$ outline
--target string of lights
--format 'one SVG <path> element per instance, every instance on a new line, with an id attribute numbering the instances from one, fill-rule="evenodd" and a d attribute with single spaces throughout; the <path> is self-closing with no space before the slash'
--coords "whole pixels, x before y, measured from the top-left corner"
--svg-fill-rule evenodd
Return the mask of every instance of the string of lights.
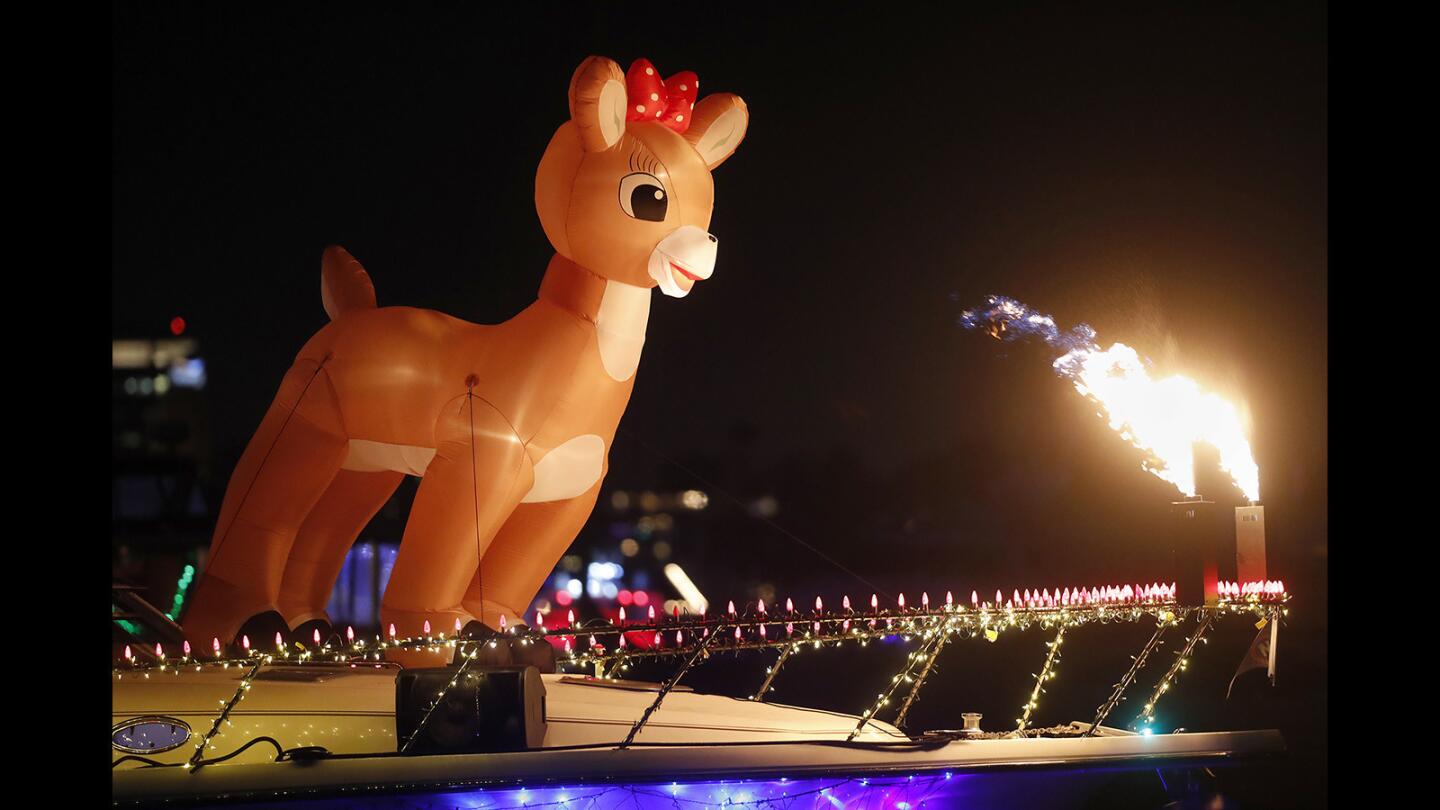
<path id="1" fill-rule="evenodd" d="M 519 644 L 549 643 L 561 649 L 560 663 L 590 669 L 595 663 L 624 664 L 637 660 L 683 657 L 722 626 L 730 632 L 715 640 L 712 653 L 771 649 L 799 654 L 807 645 L 816 648 L 854 643 L 864 646 L 873 640 L 894 637 L 906 639 L 935 632 L 991 639 L 1001 631 L 1035 626 L 1072 628 L 1094 623 L 1135 623 L 1149 616 L 1173 620 L 1176 612 L 1212 614 L 1216 617 L 1243 614 L 1265 616 L 1288 600 L 1288 595 L 1278 599 L 1221 600 L 1219 604 L 1187 609 L 1172 601 L 1142 604 L 1041 608 L 1008 606 L 997 610 L 984 602 L 978 610 L 953 606 L 935 610 L 879 611 L 864 614 L 816 612 L 776 618 L 759 616 L 694 617 L 624 625 L 608 621 L 541 629 L 522 625 L 510 627 L 487 643 L 494 648 L 500 639 Z M 127 648 L 122 660 L 113 669 L 113 677 L 148 676 L 153 672 L 197 671 L 207 667 L 247 666 L 260 656 L 270 656 L 272 664 L 300 663 L 386 666 L 385 653 L 392 650 L 452 651 L 461 638 L 443 633 L 412 638 L 362 639 L 347 630 L 348 644 L 325 643 L 311 648 L 277 639 L 274 653 L 260 652 L 244 638 L 238 648 L 224 648 L 215 639 L 208 659 L 194 654 L 185 642 L 181 658 L 168 660 L 161 644 L 156 645 L 157 660 L 146 662 Z M 621 635 L 648 641 L 648 645 L 618 643 Z"/>
<path id="2" fill-rule="evenodd" d="M 1154 708 L 1158 701 L 1168 690 L 1180 672 L 1184 670 L 1196 644 L 1201 641 L 1214 619 L 1214 615 L 1207 613 L 1198 618 L 1196 628 L 1176 655 L 1175 660 L 1156 685 L 1154 690 L 1146 701 L 1140 714 L 1131 725 L 1132 729 L 1143 725 L 1148 727 L 1154 718 Z"/>
<path id="3" fill-rule="evenodd" d="M 1048 652 L 1044 663 L 1040 672 L 1036 677 L 1035 685 L 1029 698 L 1023 708 L 1022 716 L 1017 719 L 1017 731 L 1024 732 L 1028 725 L 1033 712 L 1037 708 L 1040 694 L 1045 691 L 1043 685 L 1057 676 L 1054 669 L 1060 658 L 1059 650 L 1064 638 L 1066 627 L 1061 625 L 1053 641 L 1047 642 Z"/>
<path id="4" fill-rule="evenodd" d="M 861 719 L 846 739 L 853 740 L 890 700 L 902 683 L 915 683 L 918 688 L 915 678 L 915 670 L 919 667 L 928 667 L 946 634 L 937 628 L 927 628 L 922 634 L 922 638 L 929 642 L 908 654 L 905 665 L 900 672 L 894 675 L 884 691 L 878 694 L 876 702 L 861 715 Z"/>
<path id="5" fill-rule="evenodd" d="M 1132 657 L 1132 665 L 1115 685 L 1114 690 L 1104 703 L 1097 709 L 1097 713 L 1084 736 L 1093 736 L 1107 717 L 1124 698 L 1124 694 L 1133 682 L 1153 651 L 1162 643 L 1161 639 L 1168 629 L 1179 622 L 1174 613 L 1167 611 L 1160 615 L 1155 631 L 1139 654 Z"/>
<path id="6" fill-rule="evenodd" d="M 790 656 L 797 648 L 797 644 L 791 643 L 785 645 L 774 663 L 766 669 L 766 675 L 765 679 L 755 694 L 750 696 L 750 701 L 763 702 L 768 692 L 773 691 L 773 682 Z"/>
<path id="7" fill-rule="evenodd" d="M 418 738 L 433 714 L 451 688 L 455 687 L 464 675 L 466 670 L 479 654 L 476 650 L 470 650 L 467 655 L 463 647 L 460 652 L 461 663 L 452 677 L 448 682 L 436 695 L 412 733 L 401 746 L 400 750 L 402 754 L 407 752 L 414 740 Z"/>
<path id="8" fill-rule="evenodd" d="M 919 674 L 915 679 L 912 686 L 894 720 L 894 725 L 898 727 L 902 726 L 923 685 L 934 670 L 934 666 L 943 648 L 955 636 L 947 629 L 939 633 L 936 639 L 932 644 L 924 665 Z"/>
<path id="9" fill-rule="evenodd" d="M 187 769 L 195 769 L 199 767 L 204 753 L 223 723 L 229 723 L 229 715 L 252 687 L 254 677 L 260 668 L 272 660 L 269 655 L 259 657 L 242 677 L 238 686 L 228 701 L 222 702 L 222 709 L 214 719 L 210 728 L 197 745 L 191 757 L 184 766 Z"/>

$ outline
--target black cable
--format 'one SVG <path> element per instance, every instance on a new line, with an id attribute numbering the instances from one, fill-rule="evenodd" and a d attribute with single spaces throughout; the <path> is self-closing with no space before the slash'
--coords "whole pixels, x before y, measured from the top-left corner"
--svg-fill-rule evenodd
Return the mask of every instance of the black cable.
<path id="1" fill-rule="evenodd" d="M 726 741 L 707 743 L 673 742 L 633 742 L 628 748 L 707 747 L 741 747 L 787 745 L 814 745 L 865 750 L 894 750 L 898 749 L 924 751 L 942 748 L 954 738 L 927 738 L 888 742 L 883 741 L 863 742 L 836 740 L 786 740 Z M 618 748 L 616 741 L 525 749 L 513 753 L 548 751 L 567 751 Z M 401 755 L 398 751 L 339 753 L 327 752 L 315 758 L 334 759 L 350 759 L 392 757 Z"/>
<path id="2" fill-rule="evenodd" d="M 320 746 L 308 746 L 287 750 L 282 747 L 278 740 L 268 736 L 257 736 L 231 752 L 222 756 L 210 759 L 202 759 L 195 763 L 193 770 L 197 770 L 205 765 L 216 764 L 232 759 L 258 743 L 269 743 L 276 749 L 277 755 L 275 761 L 284 761 L 289 758 L 303 759 L 314 758 L 312 749 L 317 749 L 327 755 L 330 753 Z M 146 763 L 147 767 L 180 767 L 186 763 L 165 763 L 139 756 L 127 755 L 112 762 L 112 768 L 126 761 L 138 761 Z"/>
<path id="3" fill-rule="evenodd" d="M 705 747 L 746 747 L 802 744 L 866 750 L 932 750 L 943 747 L 950 742 L 950 738 L 924 738 L 889 742 L 884 741 L 866 742 L 835 740 L 784 740 L 726 741 L 707 743 L 667 742 L 633 742 L 629 748 Z M 402 755 L 397 751 L 336 753 L 321 746 L 303 746 L 285 750 L 278 741 L 268 736 L 258 736 L 226 755 L 197 762 L 193 770 L 197 770 L 205 765 L 216 764 L 232 759 L 258 743 L 270 743 L 277 751 L 276 762 L 291 761 L 314 761 L 324 759 L 351 759 L 393 757 Z M 618 742 L 604 742 L 525 749 L 528 751 L 566 751 L 617 748 Z M 164 763 L 138 756 L 128 755 L 112 762 L 112 767 L 127 761 L 142 761 L 149 767 L 179 767 L 184 763 Z"/>
<path id="4" fill-rule="evenodd" d="M 275 747 L 277 754 L 276 761 L 280 761 L 285 756 L 285 750 L 278 740 L 268 736 L 258 736 L 226 755 L 210 759 L 203 759 L 195 763 L 193 770 L 197 770 L 205 765 L 221 763 L 237 756 L 258 743 L 267 742 Z"/>
<path id="5" fill-rule="evenodd" d="M 146 763 L 147 767 L 165 767 L 171 765 L 171 763 L 164 763 L 144 757 L 135 755 L 126 755 L 112 762 L 112 769 L 116 766 L 127 761 L 137 761 Z"/>

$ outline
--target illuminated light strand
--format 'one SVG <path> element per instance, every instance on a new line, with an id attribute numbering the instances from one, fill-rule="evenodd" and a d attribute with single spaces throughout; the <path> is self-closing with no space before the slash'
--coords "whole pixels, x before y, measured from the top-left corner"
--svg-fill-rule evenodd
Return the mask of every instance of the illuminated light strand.
<path id="1" fill-rule="evenodd" d="M 1036 682 L 1029 699 L 1023 708 L 1022 716 L 1017 719 L 1017 731 L 1024 732 L 1028 725 L 1033 712 L 1038 707 L 1039 697 L 1044 691 L 1043 686 L 1046 681 L 1054 679 L 1056 675 L 1054 669 L 1060 658 L 1059 650 L 1064 638 L 1066 627 L 1062 625 L 1053 640 L 1047 643 L 1048 651 L 1045 661 L 1040 672 L 1036 677 Z"/>
<path id="2" fill-rule="evenodd" d="M 891 696 L 901 683 L 913 683 L 912 699 L 933 666 L 939 651 L 955 635 L 966 633 L 973 639 L 982 629 L 988 634 L 1000 628 L 1025 628 L 1037 622 L 1045 626 L 1059 626 L 1057 632 L 1091 623 L 1135 622 L 1152 615 L 1159 619 L 1157 630 L 1121 681 L 1094 723 L 1082 736 L 1090 736 L 1123 696 L 1124 691 L 1158 645 L 1161 633 L 1192 613 L 1212 621 L 1231 615 L 1257 615 L 1277 621 L 1289 612 L 1282 604 L 1245 601 L 1193 608 L 1182 608 L 1171 605 L 1130 605 L 1121 611 L 1113 607 L 1096 606 L 1035 612 L 1027 619 L 1023 611 L 959 613 L 912 617 L 898 634 L 909 641 L 912 634 L 922 639 L 933 639 L 930 653 L 923 647 L 907 657 L 906 668 L 897 679 L 892 679 Z M 731 634 L 718 632 L 717 622 L 709 620 L 708 625 L 716 628 L 717 632 L 706 632 L 699 646 L 686 646 L 680 638 L 675 648 L 646 651 L 608 651 L 598 643 L 594 653 L 571 653 L 569 660 L 561 659 L 560 664 L 611 663 L 610 675 L 628 666 L 631 658 L 690 656 L 678 676 L 715 652 L 738 653 L 745 650 L 779 649 L 782 659 L 766 673 L 770 682 L 788 655 L 799 654 L 807 642 L 818 648 L 824 645 L 839 646 L 849 642 L 864 647 L 870 640 L 897 634 L 881 630 L 865 631 L 857 627 L 843 635 L 812 636 L 807 633 L 797 638 L 775 641 L 748 639 L 740 644 L 729 645 Z M 403 639 L 368 650 L 363 640 L 355 643 L 349 651 L 324 649 L 320 662 L 354 668 L 362 664 L 378 668 L 399 666 L 391 662 L 381 662 L 381 651 L 385 649 L 438 649 L 458 647 L 455 639 L 436 644 L 432 639 Z M 230 710 L 245 694 L 260 666 L 279 666 L 304 664 L 307 658 L 302 655 L 299 660 L 279 660 L 268 654 L 250 651 L 245 658 L 185 662 L 190 670 L 199 671 L 206 667 L 251 666 L 240 687 L 198 749 L 203 753 L 222 722 L 228 721 Z M 512 643 L 529 644 L 546 640 L 549 634 L 526 627 L 527 635 L 511 639 Z M 140 671 L 148 678 L 148 669 L 165 669 L 165 664 L 146 666 L 132 660 L 129 666 L 114 672 L 118 679 L 128 672 Z M 888 703 L 883 694 L 875 706 L 863 717 L 857 731 L 878 716 L 878 710 Z M 444 698 L 448 685 L 432 703 L 426 714 L 432 712 Z M 832 625 L 841 617 L 825 617 L 824 621 Z M 463 657 L 461 673 L 465 663 L 474 659 L 474 654 Z M 923 667 L 917 680 L 913 668 L 918 664 Z M 574 631 L 562 640 L 568 646 Z M 182 667 L 174 666 L 176 676 Z M 521 627 L 511 632 L 519 635 Z"/>
<path id="3" fill-rule="evenodd" d="M 411 745 L 420 735 L 435 710 L 440 704 L 450 689 L 456 686 L 468 667 L 478 657 L 478 650 L 473 649 L 465 656 L 463 645 L 460 650 L 462 662 L 448 683 L 441 688 L 412 733 L 401 746 L 400 753 L 405 754 Z M 494 642 L 490 641 L 492 647 Z"/>
<path id="4" fill-rule="evenodd" d="M 829 646 L 857 642 L 862 644 L 892 635 L 919 633 L 943 616 L 912 615 L 896 621 L 896 630 L 880 628 L 870 631 L 854 625 L 846 632 L 837 632 L 847 619 L 830 615 L 815 622 L 829 632 L 813 633 L 798 629 L 792 638 L 759 638 L 757 634 L 746 634 L 740 644 L 733 641 L 734 623 L 729 628 L 732 632 L 716 644 L 726 651 L 781 649 L 791 643 Z M 1073 626 L 1089 623 L 1135 622 L 1148 615 L 1166 612 L 1163 607 L 1135 605 L 1122 610 L 1014 611 L 1010 616 L 977 613 L 955 614 L 948 633 L 969 632 L 973 636 L 988 623 L 999 622 L 998 627 L 1024 629 L 1037 624 L 1064 622 Z M 271 665 L 306 662 L 336 664 L 395 665 L 382 657 L 388 651 L 455 649 L 455 639 L 434 640 L 421 637 L 382 642 L 373 646 L 362 638 L 348 648 L 318 650 L 314 656 L 302 655 L 299 659 L 272 656 Z M 625 652 L 597 643 L 597 650 L 581 649 L 561 655 L 560 663 L 582 665 L 619 658 L 633 659 L 681 657 L 689 653 L 694 643 L 703 638 L 701 632 L 717 626 L 715 619 L 672 628 L 678 635 L 673 646 L 642 648 L 629 646 Z M 513 629 L 508 637 L 521 644 L 542 643 L 560 636 L 562 644 L 573 642 L 577 633 Z M 225 667 L 252 664 L 259 652 L 252 650 L 239 655 L 194 662 L 196 667 Z M 644 625 L 628 625 L 624 628 L 586 627 L 587 635 L 616 636 L 623 632 L 633 638 L 654 628 Z M 160 669 L 160 664 L 146 664 L 137 658 L 114 668 L 116 674 Z M 1263 605 L 1239 603 L 1205 609 L 1261 615 Z M 745 630 L 758 629 L 759 621 L 736 620 Z"/>
<path id="5" fill-rule="evenodd" d="M 791 643 L 784 646 L 774 664 L 766 670 L 766 677 L 757 692 L 748 699 L 763 703 L 768 692 L 773 690 L 772 684 L 791 654 L 795 652 L 799 645 Z"/>
<path id="6" fill-rule="evenodd" d="M 634 784 L 556 786 L 549 782 L 539 785 L 480 789 L 462 794 L 467 805 L 482 796 L 486 807 L 501 810 L 554 807 L 558 808 L 677 807 L 714 808 L 794 808 L 803 806 L 830 807 L 871 806 L 871 799 L 883 796 L 886 809 L 913 810 L 951 799 L 959 801 L 962 794 L 951 789 L 953 773 L 919 773 L 906 776 L 857 777 L 842 779 L 729 779 L 696 783 Z M 356 793 L 380 793 L 382 788 L 363 786 Z M 965 791 L 963 783 L 954 787 Z"/>
<path id="7" fill-rule="evenodd" d="M 202 759 L 204 752 L 219 731 L 221 724 L 227 722 L 231 712 L 250 690 L 254 677 L 261 667 L 273 659 L 268 655 L 260 655 L 246 674 L 242 675 L 239 686 L 229 700 L 222 703 L 221 712 L 214 718 L 211 727 L 203 737 L 190 758 L 184 766 L 188 770 L 196 770 L 203 765 Z"/>
<path id="8" fill-rule="evenodd" d="M 694 651 L 675 674 L 664 683 L 658 691 L 655 699 L 644 711 L 617 749 L 627 748 L 633 741 L 666 697 L 691 667 L 704 656 L 708 655 L 708 646 L 722 635 L 718 626 L 716 632 L 706 635 Z"/>
<path id="9" fill-rule="evenodd" d="M 893 724 L 897 727 L 901 727 L 917 697 L 921 688 L 931 673 L 941 651 L 954 635 L 950 628 L 951 619 L 946 619 L 944 627 L 939 630 L 924 666 L 916 678 L 910 691 L 903 702 Z"/>
<path id="10" fill-rule="evenodd" d="M 1154 708 L 1162 696 L 1168 691 L 1180 672 L 1184 671 L 1197 643 L 1201 641 L 1216 615 L 1212 613 L 1207 613 L 1199 618 L 1195 631 L 1188 638 L 1171 666 L 1157 683 L 1155 688 L 1145 703 L 1140 714 L 1131 724 L 1132 729 L 1143 725 L 1148 726 L 1154 719 Z"/>
<path id="11" fill-rule="evenodd" d="M 1167 629 L 1178 622 L 1174 615 L 1167 613 L 1160 617 L 1156 630 L 1138 655 L 1133 657 L 1132 665 L 1117 684 L 1108 699 L 1099 707 L 1095 718 L 1083 736 L 1089 737 L 1094 735 L 1102 723 L 1123 699 L 1124 693 L 1133 682 L 1153 651 L 1161 644 L 1162 637 Z"/>
<path id="12" fill-rule="evenodd" d="M 1163 616 L 1197 611 L 1230 614 L 1269 615 L 1269 609 L 1282 607 L 1291 598 L 1286 594 L 1271 599 L 1221 600 L 1219 605 L 1185 609 L 1171 601 L 1132 602 L 1061 607 L 1014 606 L 998 611 L 990 607 L 977 611 L 960 609 L 879 613 L 879 618 L 893 620 L 893 630 L 878 626 L 874 632 L 848 623 L 848 617 L 833 614 L 797 615 L 791 635 L 758 638 L 758 627 L 776 622 L 767 618 L 738 616 L 734 619 L 692 618 L 672 623 L 616 625 L 602 620 L 601 625 L 542 629 L 520 625 L 511 628 L 506 636 L 524 644 L 547 642 L 571 646 L 569 653 L 562 653 L 561 663 L 587 664 L 596 659 L 678 657 L 689 654 L 690 647 L 723 622 L 733 631 L 737 625 L 747 634 L 739 644 L 732 643 L 733 635 L 716 643 L 727 650 L 774 649 L 778 651 L 792 643 L 810 643 L 815 646 L 868 641 L 891 635 L 922 632 L 948 616 L 955 620 L 944 625 L 947 633 L 967 633 L 972 637 L 988 631 L 1026 629 L 1037 624 L 1074 627 L 1090 623 L 1133 623 L 1148 615 Z M 350 644 L 303 653 L 299 659 L 318 663 L 380 665 L 385 651 L 454 648 L 454 639 L 419 638 L 371 641 L 355 638 Z M 616 639 L 622 631 L 632 640 L 662 629 L 678 633 L 675 645 L 656 648 L 626 645 L 628 649 L 576 650 L 572 644 L 578 633 Z M 253 664 L 255 649 L 229 656 L 217 648 L 215 659 L 194 661 L 194 668 Z M 163 664 L 143 662 L 134 654 L 113 669 L 116 675 L 159 669 Z M 291 660 L 288 651 L 270 662 L 276 666 Z M 347 628 L 346 637 L 353 635 L 353 628 Z"/>
<path id="13" fill-rule="evenodd" d="M 922 644 L 920 648 L 909 653 L 904 666 L 891 680 L 884 691 L 878 694 L 876 702 L 862 714 L 859 722 L 846 738 L 847 742 L 852 741 L 878 714 L 888 703 L 902 683 L 916 683 L 915 671 L 918 666 L 928 668 L 928 662 L 932 661 L 946 634 L 937 632 L 933 641 L 929 641 L 931 633 L 926 633 L 924 637 L 928 643 Z"/>

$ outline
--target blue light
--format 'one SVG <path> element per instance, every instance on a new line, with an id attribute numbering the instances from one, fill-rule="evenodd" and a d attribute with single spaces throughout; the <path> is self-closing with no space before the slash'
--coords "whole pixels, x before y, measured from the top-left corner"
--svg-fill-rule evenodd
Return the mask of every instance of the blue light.
<path id="1" fill-rule="evenodd" d="M 178 387 L 202 389 L 206 381 L 205 364 L 201 358 L 191 358 L 185 361 L 172 364 L 169 373 L 171 383 Z"/>
<path id="2" fill-rule="evenodd" d="M 958 806 L 974 796 L 973 784 L 961 784 L 964 780 L 949 782 L 939 773 L 904 776 L 801 778 L 734 779 L 703 782 L 573 784 L 494 787 L 444 794 L 418 793 L 395 797 L 395 803 L 380 802 L 372 805 L 376 810 L 409 808 L 429 798 L 442 799 L 445 806 L 478 810 L 519 810 L 524 807 L 581 808 L 588 810 L 675 810 L 677 801 L 683 802 L 688 810 L 707 808 L 838 808 L 857 807 L 914 810 L 924 807 Z M 323 802 L 313 810 L 337 810 L 347 804 Z"/>

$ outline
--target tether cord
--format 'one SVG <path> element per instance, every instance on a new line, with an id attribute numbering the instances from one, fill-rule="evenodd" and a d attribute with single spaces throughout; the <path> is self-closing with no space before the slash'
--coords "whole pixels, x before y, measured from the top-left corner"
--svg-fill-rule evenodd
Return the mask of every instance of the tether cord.
<path id="1" fill-rule="evenodd" d="M 473 413 L 475 397 L 473 393 L 474 382 L 468 380 L 467 398 L 469 406 L 470 440 L 470 451 L 472 466 L 472 495 L 474 503 L 474 520 L 477 556 L 477 567 L 476 574 L 480 616 L 479 621 L 484 624 L 483 568 L 482 547 L 482 541 L 480 533 L 480 518 L 478 498 L 478 475 L 476 458 L 475 435 Z"/>
<path id="2" fill-rule="evenodd" d="M 231 530 L 237 521 L 254 486 L 290 421 L 298 409 L 312 383 L 319 375 L 330 358 L 328 353 L 319 363 L 290 409 L 250 481 L 224 533 L 217 542 L 206 566 L 207 571 L 213 569 L 228 537 Z"/>
<path id="3" fill-rule="evenodd" d="M 633 440 L 662 460 L 676 467 L 725 497 L 744 511 L 749 512 L 744 501 L 698 473 L 666 455 L 626 429 L 622 425 L 617 428 L 620 433 Z M 753 515 L 758 519 L 790 539 L 811 551 L 835 567 L 851 576 L 877 593 L 889 599 L 891 595 L 809 543 L 762 515 Z"/>

